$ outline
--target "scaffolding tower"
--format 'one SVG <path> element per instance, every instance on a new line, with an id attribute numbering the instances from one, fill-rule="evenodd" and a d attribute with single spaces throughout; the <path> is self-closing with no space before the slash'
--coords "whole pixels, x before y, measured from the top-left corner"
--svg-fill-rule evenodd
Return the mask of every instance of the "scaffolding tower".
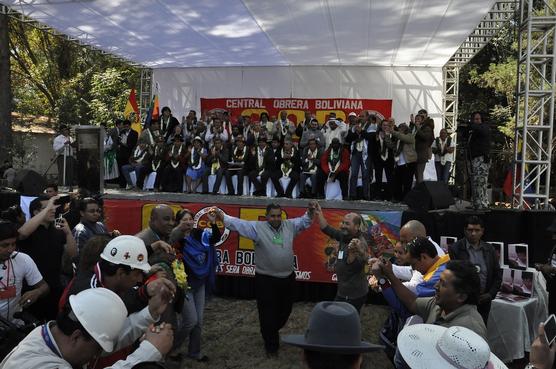
<path id="1" fill-rule="evenodd" d="M 151 102 L 153 89 L 152 86 L 152 77 L 153 71 L 149 68 L 141 68 L 141 76 L 139 98 L 139 111 L 141 119 L 143 126 L 146 119 Z"/>
<path id="2" fill-rule="evenodd" d="M 550 190 L 551 163 L 554 135 L 554 94 L 556 71 L 556 13 L 547 0 L 521 0 L 519 12 L 518 66 L 516 111 L 515 152 L 513 170 L 513 186 L 512 207 L 521 209 L 547 208 Z"/>

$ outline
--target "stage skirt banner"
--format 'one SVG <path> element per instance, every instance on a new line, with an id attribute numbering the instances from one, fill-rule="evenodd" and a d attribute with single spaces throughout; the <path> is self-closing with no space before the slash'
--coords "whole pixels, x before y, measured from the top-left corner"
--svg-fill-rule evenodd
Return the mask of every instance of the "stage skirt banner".
<path id="1" fill-rule="evenodd" d="M 392 109 L 392 100 L 384 99 L 360 99 L 332 98 L 320 99 L 290 98 L 259 98 L 249 97 L 247 98 L 201 98 L 201 107 L 202 113 L 208 114 L 219 111 L 228 111 L 233 119 L 237 119 L 238 116 L 250 116 L 252 121 L 259 121 L 261 113 L 265 112 L 271 117 L 278 118 L 281 111 L 286 111 L 288 115 L 288 119 L 296 124 L 304 120 L 304 114 L 307 110 L 311 112 L 321 125 L 326 122 L 330 113 L 335 113 L 337 117 L 346 121 L 350 112 L 354 112 L 359 115 L 360 111 L 368 111 L 382 119 L 390 117 Z"/>
<path id="2" fill-rule="evenodd" d="M 333 283 L 337 280 L 333 269 L 337 256 L 338 243 L 321 232 L 316 219 L 310 228 L 298 234 L 294 242 L 294 251 L 295 257 L 293 261 L 297 280 L 313 282 L 324 282 Z M 219 222 L 218 225 L 222 233 L 221 240 L 216 246 L 219 263 L 218 274 L 233 276 L 254 276 L 255 272 L 254 242 L 241 236 L 236 232 L 232 232 L 225 228 L 223 223 Z M 359 212 L 366 224 L 366 238 L 368 242 L 370 255 L 389 257 L 393 256 L 393 245 L 398 241 L 402 212 L 396 211 L 363 211 Z M 135 234 L 147 227 L 152 209 L 159 204 L 140 200 L 108 200 L 104 201 L 105 218 L 109 229 L 117 229 L 123 234 Z M 248 221 L 265 220 L 265 207 L 258 207 L 226 204 L 217 206 L 228 215 L 240 218 Z M 206 214 L 212 205 L 200 203 L 167 203 L 176 213 L 179 209 L 187 208 L 195 214 L 194 220 L 196 227 L 206 228 L 211 226 Z M 331 226 L 338 228 L 344 215 L 351 211 L 336 209 L 323 209 L 325 217 Z M 302 216 L 307 209 L 302 207 L 283 207 L 282 219 L 288 219 Z"/>

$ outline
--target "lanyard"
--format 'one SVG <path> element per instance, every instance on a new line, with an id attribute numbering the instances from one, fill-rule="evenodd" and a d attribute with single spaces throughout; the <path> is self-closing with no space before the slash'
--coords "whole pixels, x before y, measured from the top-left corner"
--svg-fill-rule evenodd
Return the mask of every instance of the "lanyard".
<path id="1" fill-rule="evenodd" d="M 47 325 L 49 324 L 47 323 L 42 326 L 41 330 L 41 334 L 43 339 L 45 343 L 51 351 L 61 358 L 63 357 L 53 342 L 49 331 Z"/>
<path id="2" fill-rule="evenodd" d="M 2 289 L 6 289 L 9 287 L 10 271 L 13 267 L 11 260 L 11 255 L 9 260 L 8 258 L 8 265 L 6 271 L 6 280 L 4 284 L 3 280 L 4 279 L 0 277 L 0 288 Z M 15 282 L 15 273 L 12 269 L 12 273 L 14 274 L 14 284 Z"/>

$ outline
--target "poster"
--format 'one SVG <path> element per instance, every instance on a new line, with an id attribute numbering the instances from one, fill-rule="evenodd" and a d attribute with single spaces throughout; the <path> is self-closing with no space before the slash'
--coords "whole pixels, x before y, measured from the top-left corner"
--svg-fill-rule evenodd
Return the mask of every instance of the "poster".
<path id="1" fill-rule="evenodd" d="M 252 121 L 259 121 L 260 113 L 267 112 L 272 121 L 272 117 L 278 118 L 281 111 L 286 111 L 288 115 L 288 119 L 295 123 L 303 121 L 305 111 L 309 110 L 321 125 L 325 123 L 330 113 L 335 112 L 338 119 L 339 117 L 345 122 L 350 112 L 354 112 L 359 115 L 360 112 L 364 110 L 376 115 L 381 119 L 390 117 L 392 109 L 392 100 L 386 99 L 347 99 L 343 98 L 325 99 L 287 98 L 261 98 L 248 97 L 244 98 L 201 98 L 201 110 L 203 114 L 209 114 L 216 111 L 228 111 L 234 121 L 239 116 L 250 116 Z"/>
<path id="2" fill-rule="evenodd" d="M 294 242 L 295 266 L 297 280 L 303 281 L 332 283 L 337 280 L 332 266 L 335 259 L 338 244 L 320 231 L 316 219 L 310 228 L 298 234 Z M 224 224 L 217 223 L 222 232 L 221 241 L 216 245 L 220 263 L 217 274 L 232 276 L 253 276 L 255 272 L 255 264 L 254 245 L 252 241 L 224 228 Z M 158 203 L 139 200 L 105 200 L 104 205 L 106 223 L 109 229 L 116 229 L 125 234 L 135 234 L 147 227 L 151 211 Z M 394 244 L 398 240 L 402 213 L 398 211 L 362 211 L 361 214 L 366 224 L 367 232 L 365 236 L 369 244 L 369 251 L 376 255 L 390 255 Z M 228 215 L 247 220 L 265 220 L 265 207 L 245 206 L 237 204 L 216 205 Z M 182 208 L 187 208 L 196 214 L 194 218 L 197 227 L 202 228 L 210 227 L 206 213 L 213 204 L 197 203 L 167 203 L 176 212 Z M 338 209 L 323 209 L 325 217 L 330 225 L 337 228 L 345 214 L 351 211 Z M 306 207 L 282 207 L 284 219 L 302 216 L 306 212 Z"/>

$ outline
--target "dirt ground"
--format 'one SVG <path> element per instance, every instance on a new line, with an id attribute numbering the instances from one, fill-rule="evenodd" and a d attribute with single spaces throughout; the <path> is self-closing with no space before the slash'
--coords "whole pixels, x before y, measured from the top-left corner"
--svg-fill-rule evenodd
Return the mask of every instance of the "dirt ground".
<path id="1" fill-rule="evenodd" d="M 187 368 L 198 369 L 216 368 L 221 369 L 248 369 L 252 368 L 287 369 L 301 369 L 301 350 L 285 345 L 281 345 L 278 358 L 272 359 L 266 358 L 259 329 L 256 305 L 255 300 L 238 300 L 218 298 L 214 298 L 206 306 L 203 331 L 203 354 L 210 358 L 209 363 L 199 363 L 185 358 L 181 363 L 166 363 L 169 369 Z M 363 339 L 373 343 L 378 343 L 378 332 L 388 314 L 387 308 L 383 306 L 367 305 L 362 308 L 362 317 Z M 309 314 L 315 303 L 296 303 L 287 325 L 281 330 L 281 334 L 298 333 L 303 333 L 307 324 Z M 389 369 L 393 367 L 383 352 L 365 354 L 363 369 Z"/>

